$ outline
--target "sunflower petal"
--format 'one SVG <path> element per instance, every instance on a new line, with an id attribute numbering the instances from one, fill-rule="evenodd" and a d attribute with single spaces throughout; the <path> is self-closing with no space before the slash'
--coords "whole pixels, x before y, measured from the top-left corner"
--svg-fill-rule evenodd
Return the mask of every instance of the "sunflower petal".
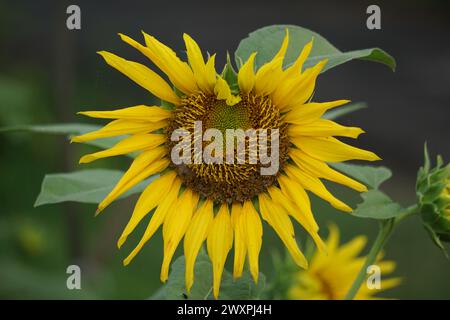
<path id="1" fill-rule="evenodd" d="M 205 63 L 203 57 L 201 50 L 197 43 L 187 34 L 183 34 L 183 38 L 185 42 L 187 53 L 189 63 L 193 71 L 194 76 L 198 85 L 201 90 L 205 92 L 212 93 L 214 88 L 215 81 L 211 83 L 207 68 Z M 215 79 L 215 69 L 214 71 L 214 81 Z"/>
<path id="2" fill-rule="evenodd" d="M 281 111 L 288 111 L 294 107 L 305 103 L 311 96 L 314 90 L 317 77 L 323 69 L 327 61 L 328 60 L 323 60 L 311 68 L 306 69 L 300 76 L 284 80 L 282 85 L 278 86 L 271 96 L 273 103 L 279 107 Z"/>
<path id="3" fill-rule="evenodd" d="M 232 106 L 239 102 L 242 99 L 238 96 L 234 96 L 231 92 L 230 88 L 228 84 L 224 79 L 219 76 L 218 76 L 216 84 L 214 88 L 214 92 L 216 95 L 217 99 L 222 100 L 226 100 L 227 105 Z"/>
<path id="4" fill-rule="evenodd" d="M 352 210 L 350 207 L 332 195 L 318 178 L 314 177 L 303 171 L 291 165 L 287 165 L 285 168 L 285 171 L 290 178 L 294 179 L 304 187 L 305 189 L 310 191 L 331 204 L 334 208 L 347 212 L 351 212 Z"/>
<path id="5" fill-rule="evenodd" d="M 304 63 L 308 57 L 312 49 L 313 45 L 313 38 L 311 41 L 306 44 L 303 48 L 301 52 L 293 64 L 285 70 L 284 75 L 285 73 L 285 78 L 298 76 L 302 71 L 302 68 Z"/>
<path id="6" fill-rule="evenodd" d="M 222 204 L 217 214 L 212 223 L 210 231 L 207 238 L 207 249 L 213 265 L 213 293 L 215 298 L 217 299 L 219 295 L 220 284 L 225 262 L 228 254 L 232 246 L 233 236 L 230 216 L 228 210 L 228 204 Z"/>
<path id="7" fill-rule="evenodd" d="M 282 79 L 283 72 L 282 67 L 283 60 L 281 57 L 273 60 L 265 64 L 260 68 L 258 70 L 255 76 L 255 83 L 254 88 L 255 92 L 259 95 L 270 95 L 278 86 Z"/>
<path id="8" fill-rule="evenodd" d="M 168 212 L 170 212 L 175 205 L 177 198 L 181 185 L 181 180 L 177 178 L 172 185 L 170 190 L 165 198 L 161 202 L 153 214 L 143 236 L 138 244 L 132 252 L 128 256 L 123 262 L 125 266 L 129 264 L 140 251 L 145 244 L 154 234 L 163 222 Z"/>
<path id="9" fill-rule="evenodd" d="M 367 237 L 362 235 L 354 238 L 350 241 L 342 245 L 337 252 L 337 257 L 340 259 L 355 259 L 361 252 L 365 246 L 367 242 Z"/>
<path id="10" fill-rule="evenodd" d="M 259 254 L 261 249 L 262 243 L 262 236 L 263 232 L 262 225 L 260 218 L 253 205 L 251 201 L 246 201 L 243 205 L 243 214 L 240 219 L 243 220 L 245 237 L 247 242 L 247 246 L 249 261 L 250 272 L 256 284 L 258 280 L 259 270 Z"/>
<path id="11" fill-rule="evenodd" d="M 299 212 L 305 216 L 305 218 L 314 231 L 318 231 L 319 229 L 318 225 L 315 219 L 311 209 L 311 205 L 310 200 L 308 195 L 302 186 L 297 182 L 290 178 L 285 175 L 280 175 L 278 180 L 282 193 L 292 200 L 299 208 Z"/>
<path id="12" fill-rule="evenodd" d="M 128 223 L 122 233 L 118 241 L 118 248 L 120 248 L 126 240 L 128 236 L 132 233 L 141 220 L 152 210 L 159 205 L 171 188 L 174 181 L 176 177 L 176 173 L 174 171 L 170 171 L 159 178 L 150 183 L 146 188 L 141 194 L 136 204 L 132 215 Z"/>
<path id="13" fill-rule="evenodd" d="M 284 116 L 283 121 L 288 123 L 297 124 L 303 124 L 311 122 L 320 118 L 327 111 L 333 108 L 341 106 L 350 102 L 350 100 L 337 100 L 335 101 L 318 103 L 312 102 L 295 106 Z"/>
<path id="14" fill-rule="evenodd" d="M 194 281 L 194 265 L 199 251 L 208 234 L 209 228 L 214 217 L 213 208 L 213 202 L 207 199 L 200 208 L 196 211 L 188 228 L 184 240 L 184 250 L 186 262 L 185 280 L 187 292 L 189 293 Z"/>
<path id="15" fill-rule="evenodd" d="M 382 160 L 375 153 L 354 147 L 340 141 L 332 137 L 301 137 L 292 141 L 299 148 L 314 158 L 326 162 L 340 162 L 350 160 L 362 160 L 373 161 Z"/>
<path id="16" fill-rule="evenodd" d="M 162 264 L 160 278 L 163 283 L 168 279 L 169 266 L 175 251 L 188 228 L 192 218 L 193 212 L 198 204 L 198 195 L 194 194 L 188 187 L 178 199 L 175 206 L 166 216 L 163 227 L 164 253 L 163 263 Z"/>
<path id="17" fill-rule="evenodd" d="M 297 125 L 290 125 L 288 128 L 288 135 L 291 137 L 307 136 L 318 137 L 339 136 L 343 137 L 356 138 L 362 133 L 365 133 L 361 128 L 355 127 L 349 127 L 340 125 L 333 121 L 324 119 L 319 119 L 305 124 Z"/>
<path id="18" fill-rule="evenodd" d="M 331 168 L 324 162 L 311 157 L 299 149 L 293 149 L 293 147 L 290 151 L 290 156 L 293 161 L 303 170 L 308 172 L 312 175 L 317 177 L 326 179 L 346 186 L 360 192 L 367 192 L 367 187 L 361 183 Z"/>
<path id="19" fill-rule="evenodd" d="M 85 142 L 105 138 L 118 136 L 130 134 L 139 134 L 151 132 L 163 128 L 167 125 L 167 121 L 150 122 L 134 121 L 120 119 L 112 121 L 100 129 L 95 131 L 91 132 L 78 136 L 76 136 L 71 139 L 71 142 Z"/>
<path id="20" fill-rule="evenodd" d="M 231 211 L 231 223 L 234 230 L 234 259 L 233 276 L 235 279 L 242 276 L 243 269 L 247 252 L 247 245 L 246 236 L 243 224 L 243 218 L 242 220 L 243 210 L 241 203 L 233 203 Z"/>
<path id="21" fill-rule="evenodd" d="M 166 137 L 161 134 L 138 134 L 125 138 L 120 141 L 111 148 L 83 156 L 78 163 L 89 163 L 96 160 L 103 158 L 126 154 L 147 149 L 151 149 L 156 147 L 162 144 L 166 141 Z"/>
<path id="22" fill-rule="evenodd" d="M 308 265 L 308 261 L 300 250 L 296 242 L 295 237 L 294 229 L 292 223 L 284 209 L 278 204 L 274 202 L 265 194 L 259 194 L 259 201 L 262 218 L 269 223 L 278 235 L 283 242 L 287 248 L 296 264 L 301 267 L 306 269 Z"/>
<path id="23" fill-rule="evenodd" d="M 169 160 L 165 158 L 161 159 L 167 152 L 166 148 L 162 147 L 160 147 L 141 153 L 133 162 L 130 167 L 125 173 L 113 189 L 104 199 L 99 205 L 96 214 L 100 213 L 104 209 L 121 195 L 146 178 L 163 170 L 169 165 Z"/>
<path id="24" fill-rule="evenodd" d="M 252 53 L 248 59 L 244 64 L 239 70 L 238 75 L 238 84 L 241 92 L 245 93 L 249 93 L 253 88 L 255 83 L 254 62 L 256 54 L 256 52 Z"/>
<path id="25" fill-rule="evenodd" d="M 326 252 L 326 247 L 324 243 L 318 234 L 318 228 L 313 224 L 311 222 L 306 215 L 302 214 L 297 205 L 287 197 L 276 187 L 272 185 L 268 190 L 270 197 L 279 205 L 284 208 L 284 210 L 302 225 L 304 229 L 308 232 L 315 242 L 320 251 Z"/>
<path id="26" fill-rule="evenodd" d="M 289 41 L 289 29 L 286 28 L 286 34 L 279 50 L 272 60 L 263 65 L 256 73 L 254 82 L 255 92 L 260 95 L 268 95 L 275 91 L 283 79 L 283 61 L 288 47 Z"/>
<path id="27" fill-rule="evenodd" d="M 179 97 L 174 92 L 167 82 L 156 73 L 143 65 L 132 61 L 129 61 L 111 53 L 104 51 L 100 51 L 99 53 L 109 65 L 121 72 L 139 85 L 161 99 L 172 103 L 179 106 L 180 101 Z"/>
<path id="28" fill-rule="evenodd" d="M 144 121 L 155 122 L 167 119 L 167 118 L 171 117 L 171 112 L 162 108 L 158 106 L 153 106 L 139 105 L 137 106 L 129 107 L 111 111 L 88 111 L 78 112 L 77 114 L 85 115 L 89 117 L 107 119 L 122 119 L 140 121 Z"/>
<path id="29" fill-rule="evenodd" d="M 180 90 L 186 94 L 191 94 L 198 91 L 198 87 L 192 70 L 187 63 L 180 60 L 172 49 L 160 42 L 154 37 L 147 34 L 143 33 L 145 40 L 146 46 L 152 54 L 146 54 L 164 73 L 166 73 L 172 83 Z"/>

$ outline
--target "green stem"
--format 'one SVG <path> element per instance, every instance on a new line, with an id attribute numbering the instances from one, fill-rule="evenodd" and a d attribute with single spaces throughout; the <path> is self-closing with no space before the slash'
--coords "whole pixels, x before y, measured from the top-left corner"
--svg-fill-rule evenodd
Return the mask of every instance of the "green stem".
<path id="1" fill-rule="evenodd" d="M 408 208 L 401 214 L 394 218 L 386 220 L 379 220 L 380 224 L 380 228 L 377 236 L 367 256 L 365 261 L 353 283 L 351 287 L 345 297 L 345 300 L 350 300 L 354 299 L 362 284 L 366 277 L 367 272 L 367 268 L 375 262 L 377 257 L 389 238 L 393 231 L 395 226 L 406 218 L 416 213 L 418 208 L 416 205 L 413 205 Z"/>
<path id="2" fill-rule="evenodd" d="M 366 276 L 366 271 L 368 266 L 372 265 L 375 261 L 379 253 L 382 249 L 388 238 L 392 232 L 394 225 L 394 219 L 380 221 L 380 228 L 377 236 L 369 252 L 363 265 L 353 283 L 350 289 L 345 297 L 345 300 L 350 300 L 354 299 L 362 284 Z"/>

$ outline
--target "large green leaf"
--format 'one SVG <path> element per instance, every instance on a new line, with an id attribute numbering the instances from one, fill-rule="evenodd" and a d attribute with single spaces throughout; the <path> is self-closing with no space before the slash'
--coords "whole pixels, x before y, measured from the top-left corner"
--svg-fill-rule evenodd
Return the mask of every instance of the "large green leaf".
<path id="1" fill-rule="evenodd" d="M 188 297 L 185 287 L 185 260 L 184 256 L 179 257 L 172 265 L 168 282 L 151 298 L 154 299 L 181 299 L 200 300 L 213 299 L 212 286 L 213 273 L 212 272 L 212 265 L 207 255 L 202 250 L 197 259 L 194 272 L 195 274 L 195 281 Z M 225 300 L 232 299 L 242 300 L 253 299 L 260 299 L 265 287 L 265 276 L 260 273 L 258 283 L 256 285 L 248 272 L 244 272 L 241 278 L 234 280 L 230 272 L 224 269 L 219 296 L 219 299 Z"/>
<path id="2" fill-rule="evenodd" d="M 370 188 L 374 189 L 378 189 L 381 184 L 392 176 L 392 172 L 388 168 L 380 166 L 378 167 L 373 166 L 361 165 L 342 163 L 332 163 L 331 166 L 336 169 L 350 176 L 363 183 Z"/>
<path id="3" fill-rule="evenodd" d="M 311 54 L 305 63 L 305 67 L 309 67 L 314 65 L 324 59 L 328 59 L 328 63 L 322 72 L 349 61 L 356 59 L 372 61 L 387 65 L 390 69 L 395 70 L 396 63 L 394 58 L 384 51 L 378 48 L 374 48 L 344 52 L 342 52 L 334 46 L 322 36 L 308 29 L 293 25 L 274 25 L 261 28 L 249 34 L 249 36 L 241 41 L 235 53 L 236 64 L 240 66 L 247 60 L 251 53 L 257 52 L 255 63 L 257 69 L 273 58 L 278 51 L 288 28 L 290 39 L 289 45 L 284 62 L 285 67 L 292 64 L 298 56 L 305 44 L 314 38 L 314 45 Z"/>
<path id="4" fill-rule="evenodd" d="M 0 128 L 0 133 L 4 132 L 23 131 L 28 132 L 50 134 L 61 135 L 65 135 L 70 138 L 71 136 L 85 134 L 85 133 L 97 130 L 101 128 L 101 126 L 88 124 L 78 123 L 58 123 L 54 124 L 28 125 L 9 127 Z M 122 136 L 118 137 L 107 138 L 91 141 L 85 142 L 85 144 L 91 145 L 102 149 L 106 149 L 110 148 L 115 144 L 121 139 L 123 138 Z"/>
<path id="5" fill-rule="evenodd" d="M 401 214 L 404 210 L 399 204 L 391 200 L 387 195 L 382 192 L 378 190 L 369 190 L 368 192 L 360 194 L 364 200 L 362 203 L 357 206 L 356 210 L 353 211 L 352 214 L 358 217 L 378 219 L 388 219 L 393 218 Z"/>
<path id="6" fill-rule="evenodd" d="M 45 176 L 42 184 L 40 193 L 36 199 L 35 206 L 71 201 L 85 203 L 100 203 L 104 198 L 113 188 L 123 174 L 123 172 L 118 170 L 98 169 L 91 170 L 82 170 L 69 173 L 49 174 Z M 122 198 L 141 191 L 153 180 L 159 175 L 155 175 L 150 178 L 140 183 L 124 194 Z"/>

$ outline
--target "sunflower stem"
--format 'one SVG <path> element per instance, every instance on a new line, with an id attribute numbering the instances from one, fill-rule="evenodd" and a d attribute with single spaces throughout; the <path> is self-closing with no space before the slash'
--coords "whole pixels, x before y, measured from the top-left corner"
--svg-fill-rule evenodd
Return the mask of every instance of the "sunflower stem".
<path id="1" fill-rule="evenodd" d="M 382 249 L 387 240 L 391 234 L 394 228 L 395 220 L 393 219 L 386 220 L 380 220 L 380 228 L 377 236 L 367 256 L 365 261 L 350 289 L 345 297 L 345 300 L 351 300 L 355 297 L 361 286 L 363 282 L 366 277 L 366 271 L 368 267 L 374 263 L 379 253 Z"/>
<path id="2" fill-rule="evenodd" d="M 350 300 L 354 299 L 366 277 L 367 272 L 367 268 L 375 262 L 377 257 L 389 238 L 393 231 L 395 226 L 406 218 L 418 212 L 418 205 L 413 205 L 409 207 L 402 213 L 395 218 L 384 220 L 379 220 L 380 226 L 378 234 L 366 258 L 365 262 L 361 268 L 351 287 L 347 293 L 344 299 L 346 300 Z"/>

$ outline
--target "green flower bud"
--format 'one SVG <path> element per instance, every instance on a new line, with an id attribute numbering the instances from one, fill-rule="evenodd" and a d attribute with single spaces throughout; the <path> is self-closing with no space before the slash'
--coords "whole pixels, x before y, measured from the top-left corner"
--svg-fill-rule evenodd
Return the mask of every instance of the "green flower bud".
<path id="1" fill-rule="evenodd" d="M 445 249 L 442 242 L 450 242 L 450 163 L 443 167 L 443 160 L 441 156 L 437 156 L 437 162 L 435 167 L 431 168 L 430 159 L 425 145 L 425 159 L 424 166 L 420 168 L 417 179 L 416 190 L 418 198 L 418 205 L 424 226 L 437 246 L 441 248 L 446 253 Z"/>

